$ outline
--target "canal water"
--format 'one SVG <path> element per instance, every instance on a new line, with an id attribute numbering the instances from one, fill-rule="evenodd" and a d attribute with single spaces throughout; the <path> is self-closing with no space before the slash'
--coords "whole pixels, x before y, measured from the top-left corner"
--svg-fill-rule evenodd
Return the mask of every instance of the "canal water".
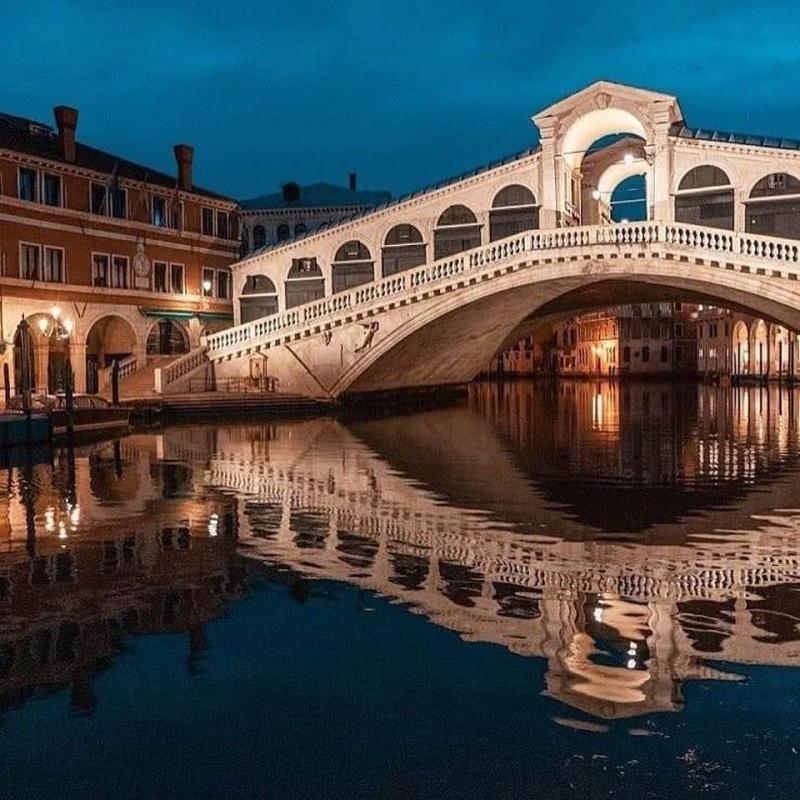
<path id="1" fill-rule="evenodd" d="M 387 417 L 184 425 L 55 453 L 46 463 L 23 462 L 0 473 L 0 798 L 497 798 L 796 798 L 800 774 L 800 393 L 772 386 L 726 389 L 689 384 L 567 382 L 475 384 L 462 404 Z"/>

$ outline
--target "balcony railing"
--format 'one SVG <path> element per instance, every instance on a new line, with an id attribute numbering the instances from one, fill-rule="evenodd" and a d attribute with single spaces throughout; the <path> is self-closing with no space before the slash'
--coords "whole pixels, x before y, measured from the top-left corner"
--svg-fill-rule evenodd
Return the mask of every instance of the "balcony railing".
<path id="1" fill-rule="evenodd" d="M 773 268 L 771 275 L 783 275 L 786 265 L 795 265 L 800 273 L 800 242 L 752 234 L 703 227 L 689 224 L 644 221 L 624 224 L 563 228 L 547 231 L 528 231 L 401 273 L 390 276 L 277 314 L 223 330 L 207 337 L 206 344 L 209 355 L 241 346 L 252 347 L 266 340 L 288 338 L 309 328 L 318 327 L 338 314 L 360 311 L 382 300 L 397 299 L 425 288 L 442 288 L 463 276 L 518 259 L 523 253 L 569 251 L 587 248 L 651 246 L 657 244 L 665 244 L 692 252 L 702 252 L 741 258 L 761 269 Z M 791 272 L 788 277 L 797 280 L 797 272 Z"/>

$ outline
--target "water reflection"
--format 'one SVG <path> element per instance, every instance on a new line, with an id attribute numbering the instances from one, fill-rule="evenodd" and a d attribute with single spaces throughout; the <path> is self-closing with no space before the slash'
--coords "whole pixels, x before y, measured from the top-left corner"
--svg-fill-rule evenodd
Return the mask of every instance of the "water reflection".
<path id="1" fill-rule="evenodd" d="M 193 471 L 184 464 L 159 460 L 155 437 L 134 437 L 77 451 L 60 451 L 51 464 L 31 464 L 3 473 L 4 490 L 0 500 L 0 710 L 13 707 L 34 696 L 68 687 L 72 712 L 90 715 L 98 704 L 91 683 L 124 649 L 125 637 L 135 634 L 180 632 L 187 634 L 186 668 L 194 670 L 204 642 L 203 624 L 219 614 L 227 600 L 240 596 L 245 586 L 241 563 L 235 559 L 237 521 L 234 507 L 223 498 L 193 492 Z M 177 485 L 182 485 L 181 502 L 166 502 Z M 217 519 L 213 538 L 208 534 L 209 514 Z"/>
<path id="2" fill-rule="evenodd" d="M 546 663 L 543 692 L 594 717 L 615 718 L 682 709 L 685 682 L 701 679 L 740 681 L 737 664 L 800 665 L 800 491 L 797 481 L 800 394 L 776 387 L 728 389 L 680 385 L 564 382 L 548 384 L 476 385 L 464 406 L 364 421 L 308 420 L 294 423 L 177 427 L 57 455 L 52 465 L 29 465 L 2 473 L 0 504 L 0 705 L 7 708 L 42 690 L 70 686 L 73 711 L 90 714 L 96 706 L 92 677 L 111 662 L 131 633 L 180 632 L 185 635 L 187 671 L 199 671 L 207 643 L 203 625 L 245 592 L 247 572 L 263 564 L 283 572 L 298 603 L 314 599 L 313 580 L 332 579 L 385 595 L 467 640 L 492 643 Z"/>
<path id="3" fill-rule="evenodd" d="M 343 425 L 314 421 L 279 430 L 266 457 L 250 460 L 234 446 L 219 451 L 210 464 L 209 483 L 234 491 L 240 498 L 241 542 L 248 555 L 311 577 L 347 581 L 398 600 L 468 640 L 498 643 L 518 654 L 547 659 L 546 692 L 569 705 L 596 716 L 614 718 L 682 708 L 682 684 L 695 679 L 739 680 L 730 663 L 797 665 L 800 654 L 800 556 L 796 542 L 800 519 L 796 467 L 798 427 L 797 396 L 778 388 L 724 390 L 714 387 L 574 383 L 475 387 L 467 407 Z"/>

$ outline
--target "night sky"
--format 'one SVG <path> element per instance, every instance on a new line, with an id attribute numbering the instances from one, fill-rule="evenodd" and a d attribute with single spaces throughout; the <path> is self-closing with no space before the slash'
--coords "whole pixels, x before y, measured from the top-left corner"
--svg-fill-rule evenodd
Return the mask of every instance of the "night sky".
<path id="1" fill-rule="evenodd" d="M 528 117 L 550 103 L 600 78 L 676 93 L 691 125 L 800 138 L 800 5 L 794 2 L 764 2 L 677 0 L 640 8 L 629 2 L 544 3 L 477 0 L 413 2 L 291 0 L 287 2 L 196 0 L 189 2 L 94 0 L 31 3 L 2 0 L 0 110 L 51 122 L 54 104 L 78 106 L 80 140 L 170 172 L 175 169 L 170 145 L 181 140 L 196 145 L 195 181 L 241 199 L 276 190 L 284 181 L 345 183 L 348 171 L 358 171 L 360 186 L 402 193 L 536 144 L 535 131 Z"/>

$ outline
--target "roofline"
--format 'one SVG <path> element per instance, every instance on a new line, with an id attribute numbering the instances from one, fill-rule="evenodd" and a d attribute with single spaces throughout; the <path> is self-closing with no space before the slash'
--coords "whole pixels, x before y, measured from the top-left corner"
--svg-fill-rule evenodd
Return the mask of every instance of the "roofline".
<path id="1" fill-rule="evenodd" d="M 266 245 L 231 265 L 231 269 L 238 269 L 243 265 L 264 254 L 282 249 L 295 244 L 300 241 L 344 227 L 351 223 L 385 211 L 408 202 L 413 199 L 445 189 L 467 179 L 486 174 L 494 170 L 540 153 L 540 145 L 532 147 L 473 169 L 459 175 L 445 179 L 418 190 L 406 194 L 346 218 L 323 224 L 303 234 L 283 241 Z"/>
<path id="2" fill-rule="evenodd" d="M 673 139 L 687 141 L 704 142 L 756 149 L 760 148 L 777 149 L 788 153 L 797 154 L 800 149 L 800 140 L 783 137 L 722 131 L 687 125 L 686 122 L 672 124 L 669 134 Z"/>
<path id="3" fill-rule="evenodd" d="M 597 92 L 605 92 L 612 95 L 616 92 L 641 96 L 642 98 L 649 97 L 651 102 L 667 102 L 674 105 L 678 117 L 682 119 L 683 115 L 679 101 L 676 95 L 653 90 L 619 82 L 601 79 L 567 95 L 561 97 L 533 115 L 532 119 L 535 123 L 539 120 L 558 114 L 569 102 Z"/>
<path id="4" fill-rule="evenodd" d="M 112 173 L 101 171 L 59 158 L 16 148 L 0 147 L 0 152 L 15 154 L 38 160 L 65 168 L 101 176 L 106 176 Z M 173 176 L 163 171 L 135 161 L 76 139 L 76 145 L 103 155 L 108 158 L 123 162 L 163 180 L 173 181 L 177 184 L 178 179 L 177 175 Z M 191 190 L 179 190 L 183 193 L 230 203 L 238 206 L 238 201 L 234 198 L 194 184 Z M 45 123 L 26 117 L 22 117 L 0 110 L 0 117 L 9 118 L 48 129 L 53 137 L 58 133 L 52 124 Z M 144 182 L 141 178 L 120 177 L 121 181 L 129 181 L 140 184 Z"/>

